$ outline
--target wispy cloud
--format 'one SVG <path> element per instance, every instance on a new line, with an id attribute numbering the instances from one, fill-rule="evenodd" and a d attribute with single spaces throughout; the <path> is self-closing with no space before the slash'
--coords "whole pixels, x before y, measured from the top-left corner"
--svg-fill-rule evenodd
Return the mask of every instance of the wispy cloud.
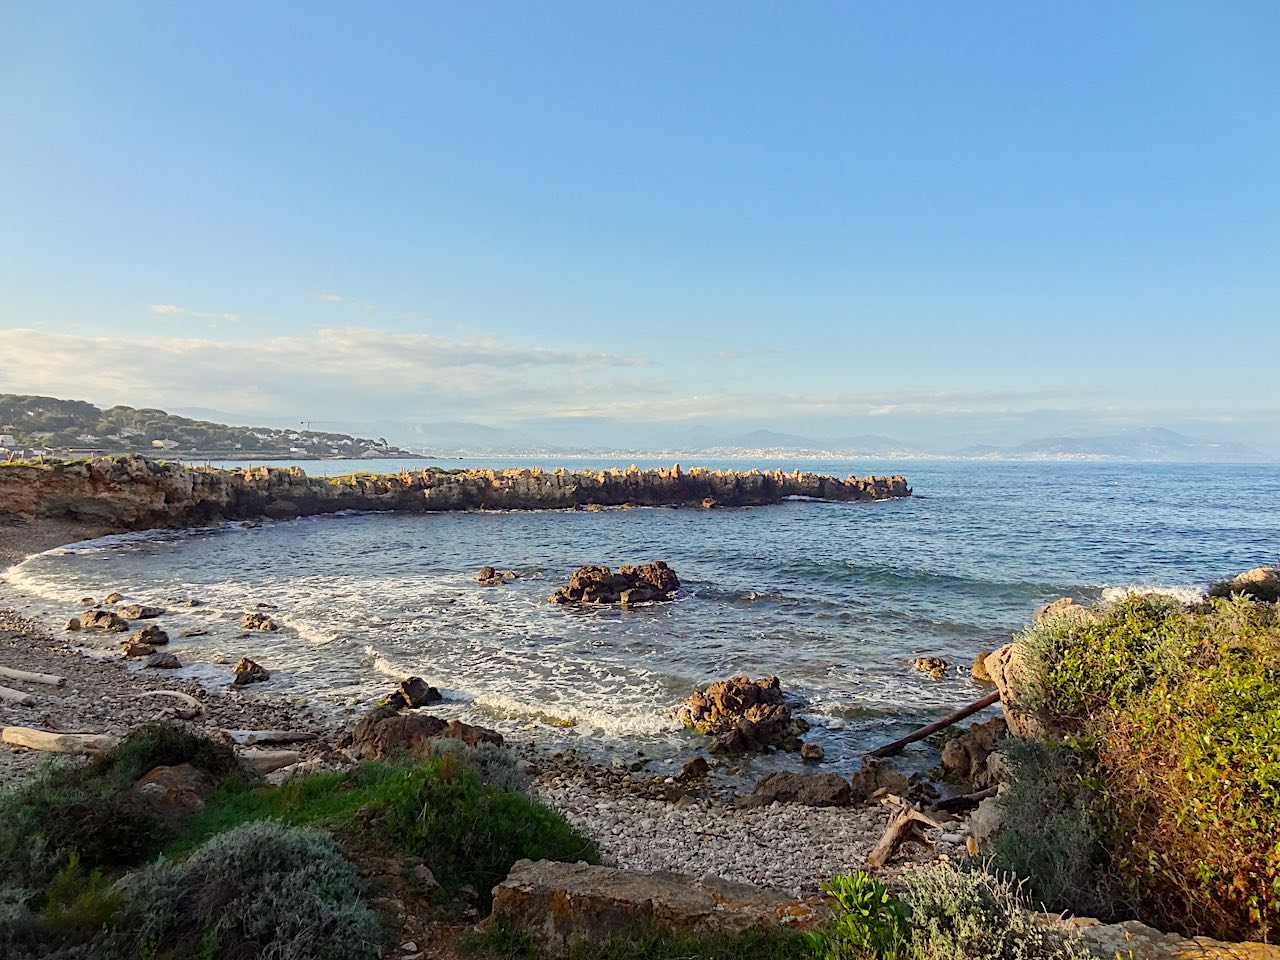
<path id="1" fill-rule="evenodd" d="M 239 319 L 237 314 L 226 312 L 207 311 L 191 309 L 172 304 L 152 304 L 149 308 L 149 312 L 155 315 L 168 318 L 181 318 L 207 321 L 214 326 L 225 323 L 236 323 Z"/>

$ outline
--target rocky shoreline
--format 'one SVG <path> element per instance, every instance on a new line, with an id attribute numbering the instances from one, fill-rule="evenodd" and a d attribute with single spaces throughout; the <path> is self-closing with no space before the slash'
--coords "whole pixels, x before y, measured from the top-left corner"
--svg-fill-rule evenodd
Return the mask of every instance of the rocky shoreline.
<path id="1" fill-rule="evenodd" d="M 114 531 L 201 525 L 225 520 L 284 519 L 354 510 L 422 512 L 472 510 L 587 509 L 614 506 L 758 506 L 795 498 L 848 502 L 880 500 L 911 496 L 911 489 L 903 477 L 838 478 L 814 473 L 751 470 L 742 472 L 679 467 L 576 472 L 535 468 L 503 470 L 450 470 L 435 468 L 389 475 L 359 474 L 336 478 L 309 477 L 299 468 L 254 467 L 236 470 L 190 467 L 131 455 L 52 464 L 0 464 L 0 510 L 15 516 L 92 523 Z"/>

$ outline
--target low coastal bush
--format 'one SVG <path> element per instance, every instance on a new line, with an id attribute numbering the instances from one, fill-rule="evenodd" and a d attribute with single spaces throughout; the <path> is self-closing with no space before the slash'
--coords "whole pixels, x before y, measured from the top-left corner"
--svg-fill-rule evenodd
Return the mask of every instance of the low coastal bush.
<path id="1" fill-rule="evenodd" d="M 1100 823 L 1100 797 L 1087 781 L 1098 761 L 1088 742 L 1057 743 L 1009 738 L 1000 748 L 1011 764 L 1014 780 L 998 801 L 1004 812 L 1004 825 L 991 841 L 992 867 L 1030 880 L 1032 893 L 1047 910 L 1112 919 L 1115 887 L 1103 841 L 1103 828 Z"/>
<path id="2" fill-rule="evenodd" d="M 1274 604 L 1239 597 L 1213 599 L 1198 610 L 1184 610 L 1166 599 L 1130 598 L 1095 619 L 1041 624 L 1025 633 L 1040 707 L 1095 744 L 1096 757 L 1075 779 L 1095 792 L 1101 841 L 1124 900 L 1145 921 L 1170 929 L 1231 940 L 1280 938 L 1280 617 Z M 1033 883 L 1053 889 L 1059 882 L 1052 873 L 1023 863 Z M 1028 844 L 1038 825 L 1033 819 L 1013 828 Z M 1045 831 L 1062 827 L 1051 819 L 1043 821 Z M 1045 835 L 1042 847 L 1059 842 Z"/>
<path id="3" fill-rule="evenodd" d="M 569 952 L 566 960 L 813 960 L 814 954 L 809 940 L 803 934 L 786 930 L 750 931 L 740 935 L 709 938 L 673 937 L 655 929 L 639 936 L 614 939 L 598 944 L 577 944 Z M 545 955 L 538 952 L 530 938 L 522 932 L 503 921 L 473 933 L 463 940 L 463 950 L 472 956 L 486 960 L 543 960 Z"/>
<path id="4" fill-rule="evenodd" d="M 277 787 L 234 785 L 212 797 L 203 811 L 191 818 L 167 852 L 176 856 L 233 825 L 273 817 L 290 824 L 323 826 L 362 837 L 371 834 L 398 851 L 425 860 L 447 895 L 469 885 L 487 907 L 491 890 L 520 858 L 599 862 L 595 844 L 579 834 L 557 813 L 519 793 L 485 783 L 465 753 L 448 752 L 421 762 L 368 762 L 344 771 L 295 778 Z M 501 765 L 486 755 L 476 763 L 493 770 Z"/>
<path id="5" fill-rule="evenodd" d="M 168 724 L 148 724 L 133 732 L 112 749 L 85 764 L 65 761 L 47 764 L 25 785 L 0 795 L 0 874 L 25 887 L 44 888 L 74 860 L 83 869 L 119 870 L 139 863 L 154 853 L 165 834 L 165 826 L 128 792 L 141 776 L 157 766 L 191 763 L 223 781 L 237 780 L 241 772 L 232 748 Z"/>
<path id="6" fill-rule="evenodd" d="M 831 898 L 834 918 L 820 930 L 810 934 L 809 939 L 815 957 L 825 960 L 898 960 L 905 955 L 905 946 L 909 931 L 906 912 L 901 902 L 890 894 L 884 884 L 861 872 L 834 878 L 821 889 Z"/>
<path id="7" fill-rule="evenodd" d="M 219 957 L 233 955 L 269 956 L 287 960 L 361 960 L 378 956 L 381 934 L 376 917 L 360 899 L 362 883 L 332 837 L 320 831 L 286 826 L 270 820 L 243 825 L 209 840 L 180 865 L 163 858 L 124 877 L 115 889 L 123 905 L 117 911 L 108 943 L 119 955 L 148 957 L 165 956 Z"/>
<path id="8" fill-rule="evenodd" d="M 905 956 L 910 960 L 1087 960 L 1091 954 L 1075 940 L 1043 924 L 1032 912 L 1036 907 L 1030 897 L 1010 879 L 979 870 L 962 872 L 945 866 L 905 874 L 903 898 L 909 909 L 910 938 Z"/>

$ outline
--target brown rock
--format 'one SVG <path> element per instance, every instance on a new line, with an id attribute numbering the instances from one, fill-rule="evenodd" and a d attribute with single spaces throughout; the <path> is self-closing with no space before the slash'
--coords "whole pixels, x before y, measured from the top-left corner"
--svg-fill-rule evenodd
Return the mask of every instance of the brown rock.
<path id="1" fill-rule="evenodd" d="M 825 755 L 825 751 L 821 745 L 816 743 L 804 743 L 801 747 L 800 752 L 802 759 L 812 762 L 819 762 L 823 760 Z"/>
<path id="2" fill-rule="evenodd" d="M 1209 591 L 1211 597 L 1226 597 L 1236 593 L 1267 602 L 1277 602 L 1280 598 L 1280 569 L 1270 566 L 1259 566 L 1246 571 L 1229 580 L 1214 585 Z"/>
<path id="3" fill-rule="evenodd" d="M 396 692 L 391 699 L 393 706 L 402 707 L 417 708 L 444 699 L 439 691 L 425 682 L 422 678 L 414 676 L 406 679 L 400 683 Z"/>
<path id="4" fill-rule="evenodd" d="M 710 769 L 710 765 L 706 759 L 699 755 L 695 755 L 685 762 L 677 778 L 681 780 L 696 779 L 708 775 Z"/>
<path id="5" fill-rule="evenodd" d="M 647 873 L 592 865 L 523 860 L 516 863 L 505 880 L 494 889 L 493 911 L 483 925 L 504 922 L 530 936 L 541 956 L 566 957 L 571 949 L 617 939 L 636 938 L 656 929 L 669 936 L 697 938 L 719 938 L 784 926 L 801 929 L 812 928 L 827 920 L 827 911 L 778 892 L 708 876 L 701 878 L 670 873 Z"/>
<path id="6" fill-rule="evenodd" d="M 161 766 L 154 768 L 137 781 L 130 791 L 142 804 L 168 822 L 178 821 L 203 809 L 207 799 L 215 789 L 215 781 L 209 773 L 190 764 L 186 763 L 174 766 Z"/>
<path id="7" fill-rule="evenodd" d="M 182 666 L 176 655 L 166 652 L 155 652 L 147 660 L 144 666 L 148 668 L 165 669 L 177 669 Z"/>
<path id="8" fill-rule="evenodd" d="M 152 646 L 160 646 L 169 644 L 169 638 L 166 632 L 157 626 L 150 625 L 135 632 L 130 639 L 137 643 L 144 644 L 148 644 Z"/>
<path id="9" fill-rule="evenodd" d="M 493 566 L 485 566 L 478 572 L 476 580 L 482 585 L 489 586 L 501 585 L 504 581 L 503 577 Z"/>
<path id="10" fill-rule="evenodd" d="M 1131 957 L 1143 960 L 1280 960 L 1280 945 L 1269 945 L 1257 942 L 1229 943 L 1205 937 L 1186 938 L 1174 933 L 1163 933 L 1136 920 L 1104 925 L 1088 919 L 1074 918 L 1066 923 L 1071 931 L 1079 935 L 1085 947 L 1098 958 Z"/>
<path id="11" fill-rule="evenodd" d="M 968 781 L 977 789 L 993 785 L 994 779 L 988 768 L 987 759 L 1008 733 L 1007 722 L 1001 717 L 995 717 L 987 721 L 971 725 L 966 731 L 956 734 L 946 741 L 941 750 L 941 768 L 946 779 Z"/>
<path id="12" fill-rule="evenodd" d="M 718 507 L 718 501 L 712 497 L 707 497 L 702 500 L 701 505 L 703 509 L 707 509 L 709 510 Z"/>
<path id="13" fill-rule="evenodd" d="M 989 684 L 994 683 L 985 665 L 985 660 L 991 653 L 991 651 L 981 651 L 976 657 L 972 666 L 971 671 L 972 678 L 978 683 Z"/>
<path id="14" fill-rule="evenodd" d="M 155 618 L 161 616 L 165 611 L 161 608 L 136 604 L 131 604 L 119 607 L 117 611 L 120 616 L 126 620 L 149 619 Z"/>
<path id="15" fill-rule="evenodd" d="M 754 681 L 744 676 L 714 683 L 703 690 L 696 691 L 674 714 L 684 726 L 715 737 L 708 750 L 715 754 L 751 753 L 774 747 L 798 750 L 802 747 L 796 737 L 809 729 L 805 720 L 793 717 L 791 708 L 785 701 L 777 677 L 762 678 Z"/>
<path id="16" fill-rule="evenodd" d="M 82 629 L 101 629 L 113 632 L 122 632 L 128 629 L 126 621 L 114 612 L 102 610 L 87 610 L 78 618 Z"/>
<path id="17" fill-rule="evenodd" d="M 1052 738 L 1059 732 L 1048 718 L 1037 715 L 1025 702 L 1031 677 L 1025 648 L 1020 643 L 1010 643 L 1000 648 L 985 659 L 984 664 L 1001 695 L 1001 702 L 1009 732 L 1015 736 L 1025 738 Z"/>
<path id="18" fill-rule="evenodd" d="M 584 566 L 575 571 L 566 587 L 558 588 L 549 598 L 550 602 L 563 604 L 575 602 L 584 604 L 613 603 L 631 604 L 650 601 L 667 600 L 680 584 L 674 572 L 663 561 L 656 561 L 642 566 L 624 565 L 615 574 L 606 566 Z"/>
<path id="19" fill-rule="evenodd" d="M 124 641 L 121 650 L 122 654 L 126 657 L 148 657 L 156 653 L 155 648 L 148 644 L 129 638 Z"/>
<path id="20" fill-rule="evenodd" d="M 417 756 L 429 755 L 431 740 L 440 737 L 451 737 L 472 746 L 482 742 L 502 744 L 503 737 L 495 731 L 455 721 L 447 722 L 440 718 L 421 713 L 400 713 L 389 707 L 378 707 L 365 714 L 350 733 L 339 741 L 339 745 L 357 759 L 380 759 L 402 753 Z"/>
<path id="21" fill-rule="evenodd" d="M 242 658 L 233 666 L 233 684 L 238 685 L 245 685 L 268 680 L 270 676 L 269 672 L 259 664 L 247 658 Z"/>
<path id="22" fill-rule="evenodd" d="M 113 605 L 121 602 L 125 599 L 124 595 L 118 592 L 111 592 L 103 600 L 104 604 Z"/>
<path id="23" fill-rule="evenodd" d="M 266 614 L 258 612 L 246 613 L 242 618 L 242 628 L 246 630 L 256 630 L 270 632 L 278 630 L 278 626 L 272 618 Z"/>
<path id="24" fill-rule="evenodd" d="M 756 783 L 750 795 L 742 799 L 738 805 L 745 808 L 767 806 L 773 802 L 792 803 L 809 806 L 826 807 L 848 805 L 851 799 L 850 783 L 834 773 L 816 774 L 806 774 L 778 771 L 766 775 Z"/>
<path id="25" fill-rule="evenodd" d="M 69 619 L 68 619 L 64 625 L 64 630 L 70 632 L 79 631 L 81 628 L 81 619 L 74 617 Z"/>
<path id="26" fill-rule="evenodd" d="M 908 777 L 896 770 L 887 760 L 864 760 L 862 767 L 851 775 L 851 800 L 856 803 L 865 802 L 881 791 L 902 797 L 907 796 L 910 786 Z"/>
<path id="27" fill-rule="evenodd" d="M 92 607 L 96 606 L 96 602 L 94 598 L 90 597 L 84 597 L 79 600 L 81 606 L 86 607 Z"/>
<path id="28" fill-rule="evenodd" d="M 934 656 L 923 656 L 911 659 L 911 664 L 915 669 L 929 674 L 936 679 L 942 679 L 949 665 L 944 659 Z"/>

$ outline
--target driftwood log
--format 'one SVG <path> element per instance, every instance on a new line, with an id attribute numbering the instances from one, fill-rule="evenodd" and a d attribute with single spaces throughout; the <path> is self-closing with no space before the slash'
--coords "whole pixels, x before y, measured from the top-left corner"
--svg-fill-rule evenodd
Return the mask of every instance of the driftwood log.
<path id="1" fill-rule="evenodd" d="M 1000 701 L 1000 691 L 994 691 L 986 696 L 936 721 L 926 725 L 906 736 L 866 754 L 867 758 L 882 758 L 896 755 L 909 744 L 919 741 L 978 712 Z"/>
<path id="2" fill-rule="evenodd" d="M 938 829 L 941 825 L 921 812 L 913 805 L 904 800 L 896 800 L 898 805 L 883 835 L 869 854 L 866 861 L 868 866 L 877 869 L 884 867 L 889 861 L 900 844 L 909 841 L 914 841 L 926 846 L 932 846 L 923 831 L 927 829 Z"/>
<path id="3" fill-rule="evenodd" d="M 160 696 L 173 698 L 179 700 L 198 712 L 203 712 L 204 706 L 199 700 L 188 694 L 177 691 L 169 690 L 149 690 L 136 695 L 139 696 Z"/>
<path id="4" fill-rule="evenodd" d="M 998 786 L 992 786 L 973 793 L 953 796 L 932 803 L 931 810 L 938 812 L 962 812 L 976 808 L 982 800 L 996 796 L 998 791 Z"/>
<path id="5" fill-rule="evenodd" d="M 65 685 L 65 678 L 53 675 L 29 672 L 7 667 L 0 666 L 0 678 L 59 687 Z"/>
<path id="6" fill-rule="evenodd" d="M 290 750 L 269 750 L 250 749 L 241 751 L 240 755 L 247 768 L 260 775 L 264 775 L 273 771 L 299 762 L 301 758 L 301 752 Z"/>
<path id="7" fill-rule="evenodd" d="M 34 750 L 74 754 L 97 754 L 110 749 L 118 743 L 118 737 L 106 734 L 59 733 L 24 727 L 6 727 L 0 730 L 0 742 L 14 746 L 19 746 Z"/>
<path id="8" fill-rule="evenodd" d="M 310 742 L 317 739 L 317 734 L 306 732 L 279 730 L 235 730 L 225 729 L 220 732 L 239 746 L 254 746 L 262 744 L 280 744 Z"/>
<path id="9" fill-rule="evenodd" d="M 36 699 L 33 695 L 11 688 L 0 686 L 0 700 L 11 702 L 21 705 L 30 705 L 34 703 Z"/>

